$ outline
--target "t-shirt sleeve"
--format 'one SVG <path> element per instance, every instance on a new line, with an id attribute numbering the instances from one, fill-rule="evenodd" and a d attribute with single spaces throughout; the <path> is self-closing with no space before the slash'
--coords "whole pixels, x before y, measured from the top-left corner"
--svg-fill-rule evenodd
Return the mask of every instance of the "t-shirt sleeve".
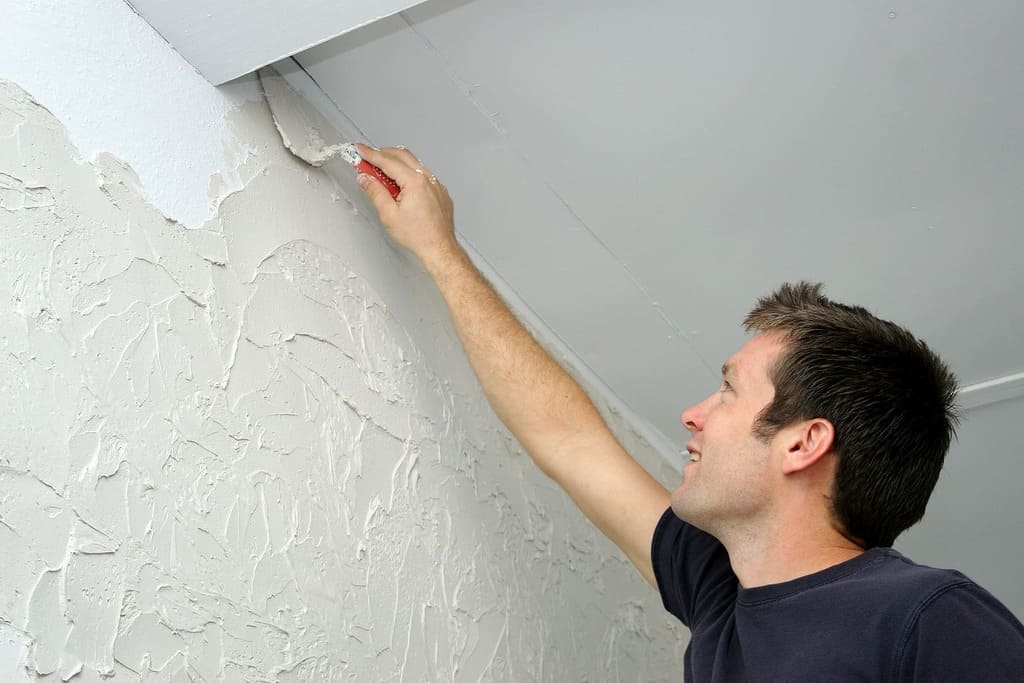
<path id="1" fill-rule="evenodd" d="M 916 622 L 911 624 L 898 663 L 899 681 L 985 681 L 989 683 L 1019 683 L 1024 680 L 1024 626 L 993 596 L 975 583 L 968 580 L 942 588 L 920 608 Z"/>
<path id="2" fill-rule="evenodd" d="M 713 618 L 735 601 L 738 582 L 732 570 L 726 550 L 716 538 L 679 519 L 669 507 L 663 515 L 655 530 L 652 542 L 652 564 L 655 577 L 665 608 L 693 630 L 703 621 Z"/>

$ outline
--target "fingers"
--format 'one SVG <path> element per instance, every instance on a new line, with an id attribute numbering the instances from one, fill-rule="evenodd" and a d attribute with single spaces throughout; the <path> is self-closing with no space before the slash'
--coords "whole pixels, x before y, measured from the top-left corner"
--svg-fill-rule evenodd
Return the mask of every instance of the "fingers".
<path id="1" fill-rule="evenodd" d="M 410 165 L 407 159 L 394 154 L 395 148 L 385 148 L 377 150 L 362 144 L 357 143 L 357 149 L 362 157 L 366 160 L 382 169 L 386 174 L 392 178 L 403 188 L 415 179 L 415 169 L 418 165 Z"/>
<path id="2" fill-rule="evenodd" d="M 358 183 L 376 209 L 382 221 L 386 223 L 390 220 L 390 216 L 397 206 L 389 191 L 384 186 L 380 181 L 370 175 L 360 173 L 357 179 Z"/>
<path id="3" fill-rule="evenodd" d="M 378 150 L 357 142 L 357 149 L 364 159 L 379 167 L 397 182 L 399 186 L 404 188 L 408 184 L 416 180 L 416 175 L 421 175 L 436 182 L 436 178 L 424 169 L 422 163 L 414 154 L 404 147 L 386 147 Z"/>
<path id="4" fill-rule="evenodd" d="M 392 154 L 397 158 L 401 159 L 411 167 L 414 168 L 422 168 L 423 164 L 412 152 L 403 146 L 397 146 L 390 148 L 384 148 L 382 151 L 386 153 Z"/>

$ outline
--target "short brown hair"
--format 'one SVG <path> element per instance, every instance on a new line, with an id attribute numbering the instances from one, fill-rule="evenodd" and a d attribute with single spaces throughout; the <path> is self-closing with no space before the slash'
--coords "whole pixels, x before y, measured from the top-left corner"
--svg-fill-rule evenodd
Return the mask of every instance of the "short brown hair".
<path id="1" fill-rule="evenodd" d="M 776 393 L 755 422 L 754 433 L 767 440 L 786 426 L 805 419 L 822 418 L 832 422 L 835 432 L 834 451 L 838 458 L 831 498 L 831 511 L 846 536 L 866 547 L 891 546 L 897 536 L 922 518 L 960 419 L 956 408 L 957 380 L 948 367 L 926 344 L 895 323 L 877 318 L 864 308 L 837 303 L 823 296 L 821 283 L 786 283 L 770 296 L 761 298 L 743 321 L 747 331 L 782 333 L 785 348 L 768 372 Z"/>

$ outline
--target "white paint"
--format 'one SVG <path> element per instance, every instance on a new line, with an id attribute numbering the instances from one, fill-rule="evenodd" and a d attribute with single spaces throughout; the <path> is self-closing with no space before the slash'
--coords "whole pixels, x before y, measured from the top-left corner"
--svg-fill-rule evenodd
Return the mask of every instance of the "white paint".
<path id="1" fill-rule="evenodd" d="M 295 0 L 285 3 L 275 0 L 221 0 L 216 3 L 200 0 L 180 0 L 176 2 L 161 0 L 126 0 L 180 53 L 216 86 L 340 35 L 419 4 L 424 0 Z"/>
<path id="2" fill-rule="evenodd" d="M 259 85 L 251 80 L 215 90 L 121 0 L 0 0 L 5 37 L 0 42 L 0 79 L 15 81 L 31 92 L 66 125 L 73 141 L 86 159 L 106 151 L 128 162 L 139 176 L 146 196 L 166 215 L 191 227 L 200 227 L 213 212 L 209 194 L 238 189 L 242 183 L 235 170 L 249 152 L 243 148 L 226 148 L 222 120 L 226 113 L 243 102 L 260 98 Z"/>
<path id="3" fill-rule="evenodd" d="M 532 466 L 487 408 L 446 320 L 443 303 L 422 273 L 347 199 L 355 185 L 306 166 L 286 151 L 262 101 L 229 113 L 228 147 L 248 149 L 239 191 L 210 197 L 219 209 L 201 230 L 185 230 L 146 201 L 130 168 L 108 154 L 83 164 L 61 123 L 11 83 L 0 86 L 0 338 L 0 620 L 3 649 L 35 676 L 236 680 L 666 680 L 678 678 L 684 639 L 626 559 L 586 522 L 566 496 Z M 677 477 L 612 411 L 623 442 L 666 480 Z"/>

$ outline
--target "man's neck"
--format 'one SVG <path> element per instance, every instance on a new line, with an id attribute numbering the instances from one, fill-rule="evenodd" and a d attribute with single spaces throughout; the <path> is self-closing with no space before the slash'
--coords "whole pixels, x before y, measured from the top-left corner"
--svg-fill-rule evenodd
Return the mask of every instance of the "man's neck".
<path id="1" fill-rule="evenodd" d="M 722 535 L 728 537 L 722 540 L 728 552 L 733 570 L 744 589 L 785 582 L 818 572 L 853 558 L 863 553 L 864 549 L 841 535 L 833 527 L 812 529 L 805 527 L 801 530 L 794 532 L 789 524 L 781 524 L 773 528 L 737 530 Z"/>

